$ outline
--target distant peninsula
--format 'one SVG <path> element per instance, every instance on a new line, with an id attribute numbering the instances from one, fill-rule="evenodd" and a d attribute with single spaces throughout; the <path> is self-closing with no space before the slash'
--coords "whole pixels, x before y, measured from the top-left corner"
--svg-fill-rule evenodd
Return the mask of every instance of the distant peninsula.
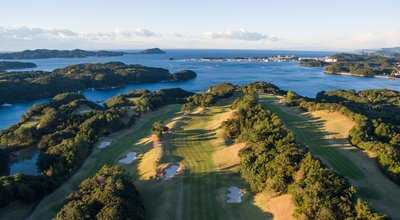
<path id="1" fill-rule="evenodd" d="M 34 63 L 28 62 L 24 62 L 6 61 L 0 61 L 0 71 L 3 71 L 17 69 L 34 68 L 38 66 Z"/>
<path id="2" fill-rule="evenodd" d="M 149 49 L 148 49 L 138 52 L 138 54 L 163 54 L 167 53 L 159 48 L 151 48 Z"/>
<path id="3" fill-rule="evenodd" d="M 364 77 L 398 78 L 400 77 L 400 56 L 394 57 L 388 56 L 384 56 L 377 54 L 372 54 L 363 53 L 365 54 L 345 53 L 339 53 L 333 55 L 329 57 L 321 58 L 308 58 L 299 60 L 299 65 L 307 67 L 323 67 L 325 73 L 329 74 L 342 75 L 348 75 Z"/>
<path id="4" fill-rule="evenodd" d="M 14 52 L 0 53 L 0 59 L 14 59 L 12 60 L 21 59 L 37 59 L 60 58 L 75 58 L 96 57 L 104 57 L 121 56 L 125 54 L 125 52 L 115 51 L 107 51 L 103 50 L 97 51 L 88 51 L 79 49 L 71 50 L 59 50 L 39 49 L 33 50 L 26 50 L 18 52 Z"/>
<path id="5" fill-rule="evenodd" d="M 198 76 L 195 72 L 188 70 L 183 70 L 176 73 L 170 73 L 167 69 L 150 67 L 139 65 L 129 65 L 119 62 L 107 62 L 109 63 L 87 64 L 83 64 L 73 65 L 50 72 L 38 71 L 12 72 L 8 72 L 0 73 L 0 104 L 8 103 L 12 103 L 34 99 L 51 97 L 57 94 L 65 92 L 81 91 L 90 88 L 106 89 L 107 88 L 120 87 L 134 83 L 150 83 L 168 81 L 180 81 L 189 80 Z"/>

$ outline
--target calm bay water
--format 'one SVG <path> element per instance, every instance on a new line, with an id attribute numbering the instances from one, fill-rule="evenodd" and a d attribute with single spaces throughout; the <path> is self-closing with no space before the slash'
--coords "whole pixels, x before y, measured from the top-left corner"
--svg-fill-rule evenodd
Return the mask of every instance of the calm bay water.
<path id="1" fill-rule="evenodd" d="M 184 69 L 190 69 L 198 72 L 198 77 L 193 80 L 185 82 L 172 82 L 145 84 L 129 85 L 123 88 L 112 89 L 108 90 L 87 90 L 83 92 L 88 99 L 95 101 L 102 101 L 108 98 L 121 93 L 125 93 L 132 89 L 142 88 L 143 89 L 156 90 L 162 88 L 180 87 L 192 91 L 200 91 L 204 90 L 211 85 L 223 82 L 230 82 L 236 84 L 243 84 L 254 81 L 261 80 L 271 82 L 287 90 L 292 90 L 302 95 L 314 97 L 316 93 L 323 90 L 346 89 L 353 89 L 358 90 L 370 88 L 384 88 L 398 90 L 400 89 L 400 80 L 392 80 L 373 78 L 366 78 L 347 76 L 342 76 L 328 75 L 324 74 L 321 68 L 312 68 L 302 67 L 294 63 L 250 63 L 216 62 L 185 61 L 181 59 L 208 57 L 236 57 L 286 55 L 291 55 L 313 57 L 329 55 L 333 53 L 327 52 L 287 51 L 266 51 L 236 50 L 167 50 L 167 54 L 153 55 L 140 55 L 130 54 L 118 57 L 98 57 L 63 59 L 50 59 L 26 60 L 38 64 L 38 67 L 33 70 L 51 70 L 64 67 L 72 64 L 85 63 L 100 63 L 112 61 L 120 61 L 129 64 L 139 64 L 156 67 L 168 68 L 171 72 Z M 42 99 L 0 107 L 0 129 L 4 129 L 17 122 L 21 117 L 33 104 L 38 103 L 46 102 L 46 99 Z M 172 56 L 175 60 L 169 60 Z"/>

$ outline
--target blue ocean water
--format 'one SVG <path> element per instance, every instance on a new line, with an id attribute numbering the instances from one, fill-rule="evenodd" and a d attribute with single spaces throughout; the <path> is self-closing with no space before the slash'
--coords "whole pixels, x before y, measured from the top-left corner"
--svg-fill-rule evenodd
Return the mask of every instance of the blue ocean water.
<path id="1" fill-rule="evenodd" d="M 39 173 L 36 162 L 37 162 L 39 155 L 39 150 L 34 148 L 28 148 L 30 149 L 21 150 L 16 153 L 18 153 L 17 160 L 10 163 L 10 172 L 9 170 L 10 175 L 13 175 L 17 173 L 22 173 L 28 175 L 38 175 Z"/>
<path id="2" fill-rule="evenodd" d="M 203 91 L 211 85 L 223 82 L 230 82 L 236 84 L 244 84 L 249 82 L 261 80 L 271 82 L 286 90 L 292 90 L 302 95 L 313 97 L 320 91 L 324 90 L 347 89 L 353 89 L 358 90 L 370 88 L 384 88 L 398 90 L 400 89 L 400 80 L 392 80 L 377 78 L 367 78 L 348 76 L 342 76 L 328 75 L 323 73 L 322 68 L 312 68 L 302 67 L 295 63 L 223 62 L 202 62 L 195 60 L 184 60 L 190 58 L 215 57 L 246 57 L 261 56 L 284 55 L 292 55 L 304 57 L 319 57 L 334 54 L 330 52 L 298 51 L 242 50 L 167 50 L 166 54 L 141 55 L 137 54 L 129 54 L 117 57 L 95 57 L 63 59 L 59 58 L 51 59 L 25 60 L 38 64 L 36 70 L 51 70 L 64 67 L 72 64 L 85 63 L 100 63 L 112 61 L 120 61 L 129 64 L 140 64 L 149 66 L 167 68 L 172 72 L 184 69 L 190 69 L 195 71 L 199 74 L 196 79 L 184 82 L 170 82 L 147 84 L 134 84 L 121 88 L 105 90 L 93 90 L 89 89 L 83 92 L 87 98 L 94 101 L 102 101 L 112 96 L 137 88 L 153 90 L 164 88 L 180 87 L 192 91 Z M 47 99 L 43 99 L 0 107 L 0 129 L 5 128 L 19 121 L 22 115 L 35 103 L 45 102 Z"/>

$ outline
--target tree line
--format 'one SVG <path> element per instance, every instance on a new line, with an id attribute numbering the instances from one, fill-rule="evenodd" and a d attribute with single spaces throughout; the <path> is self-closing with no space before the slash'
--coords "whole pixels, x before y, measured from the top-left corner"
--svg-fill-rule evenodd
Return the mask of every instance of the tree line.
<path id="1" fill-rule="evenodd" d="M 224 131 L 223 135 L 226 141 L 235 141 L 246 142 L 247 147 L 240 152 L 240 173 L 249 185 L 253 192 L 259 192 L 267 190 L 279 193 L 288 193 L 292 195 L 296 208 L 294 213 L 296 217 L 307 219 L 386 219 L 387 217 L 373 210 L 367 202 L 358 197 L 357 191 L 345 178 L 328 168 L 319 160 L 313 157 L 308 151 L 306 147 L 298 144 L 295 139 L 293 133 L 286 128 L 278 116 L 265 109 L 262 105 L 258 104 L 258 94 L 263 93 L 278 95 L 283 95 L 287 92 L 270 83 L 262 82 L 257 82 L 234 88 L 238 98 L 232 103 L 232 108 L 236 110 L 233 118 L 226 121 L 222 124 Z M 214 100 L 220 96 L 211 92 L 212 88 L 203 95 L 195 95 L 196 99 L 188 98 L 190 109 L 209 106 L 216 102 L 207 102 L 202 100 Z M 294 93 L 290 92 L 293 100 L 299 96 Z"/>
<path id="2" fill-rule="evenodd" d="M 358 198 L 355 188 L 350 185 L 347 180 L 325 166 L 308 152 L 307 148 L 296 143 L 293 133 L 286 128 L 278 116 L 265 109 L 262 105 L 258 104 L 256 88 L 251 93 L 247 92 L 233 103 L 232 108 L 237 109 L 235 117 L 223 123 L 226 138 L 247 142 L 247 147 L 240 154 L 241 159 L 240 172 L 243 178 L 247 181 L 254 192 L 259 192 L 266 190 L 282 193 L 291 193 L 296 206 L 295 213 L 296 217 L 300 217 L 308 219 L 386 219 L 384 216 L 372 210 L 365 201 Z"/>
<path id="3" fill-rule="evenodd" d="M 104 107 L 85 99 L 82 95 L 75 93 L 68 93 L 55 96 L 49 103 L 35 106 L 28 111 L 19 123 L 0 133 L 0 148 L 9 153 L 23 148 L 36 147 L 41 149 L 37 163 L 38 167 L 41 172 L 41 176 L 32 176 L 20 174 L 0 177 L 0 196 L 3 200 L 0 206 L 4 206 L 14 201 L 37 201 L 42 197 L 56 188 L 74 173 L 81 165 L 90 153 L 95 143 L 102 137 L 126 127 L 131 126 L 142 113 L 149 112 L 167 104 L 180 103 L 193 93 L 187 92 L 181 89 L 165 89 L 155 92 L 151 92 L 146 90 L 134 91 L 128 94 L 112 98 L 106 102 Z M 113 102 L 121 98 L 126 101 L 125 103 Z"/>
<path id="4" fill-rule="evenodd" d="M 314 110 L 331 110 L 338 111 L 351 118 L 356 122 L 356 126 L 350 131 L 349 138 L 349 142 L 353 145 L 363 150 L 371 151 L 377 155 L 376 159 L 381 170 L 396 183 L 400 185 L 400 126 L 400 92 L 382 89 L 371 89 L 357 92 L 353 90 L 342 90 L 327 92 L 322 92 L 318 93 L 315 99 L 304 98 L 298 95 L 288 102 L 292 105 L 296 105 L 305 110 L 313 111 Z"/>
<path id="5" fill-rule="evenodd" d="M 187 111 L 193 110 L 194 108 L 199 107 L 207 107 L 212 105 L 215 104 L 218 99 L 225 98 L 229 97 L 233 95 L 237 87 L 229 83 L 222 83 L 214 86 L 210 86 L 209 88 L 206 92 L 198 94 L 188 97 L 185 103 L 182 107 L 182 110 Z"/>
<path id="6" fill-rule="evenodd" d="M 81 183 L 79 187 L 79 190 L 72 193 L 66 198 L 64 206 L 61 209 L 56 215 L 55 220 L 77 220 L 81 219 L 116 220 L 132 219 L 137 220 L 141 220 L 145 219 L 145 212 L 142 200 L 132 180 L 122 167 L 105 165 L 92 177 L 88 178 Z"/>

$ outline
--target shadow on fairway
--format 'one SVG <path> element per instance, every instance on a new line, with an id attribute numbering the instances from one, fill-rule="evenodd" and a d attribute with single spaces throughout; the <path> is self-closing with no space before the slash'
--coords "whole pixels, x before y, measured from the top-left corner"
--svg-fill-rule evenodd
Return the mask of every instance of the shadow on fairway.
<path id="1" fill-rule="evenodd" d="M 324 120 L 312 117 L 298 109 L 284 106 L 282 106 L 275 101 L 270 99 L 265 99 L 261 102 L 265 108 L 278 115 L 279 117 L 289 130 L 293 131 L 298 142 L 307 146 L 307 149 L 311 151 L 316 156 L 328 164 L 341 175 L 355 180 L 359 180 L 365 178 L 365 176 L 361 170 L 351 161 L 344 155 L 352 149 L 344 146 L 349 146 L 346 139 L 334 139 L 327 138 L 334 133 L 331 133 L 324 131 Z M 339 147 L 338 147 L 339 144 L 345 144 Z"/>

